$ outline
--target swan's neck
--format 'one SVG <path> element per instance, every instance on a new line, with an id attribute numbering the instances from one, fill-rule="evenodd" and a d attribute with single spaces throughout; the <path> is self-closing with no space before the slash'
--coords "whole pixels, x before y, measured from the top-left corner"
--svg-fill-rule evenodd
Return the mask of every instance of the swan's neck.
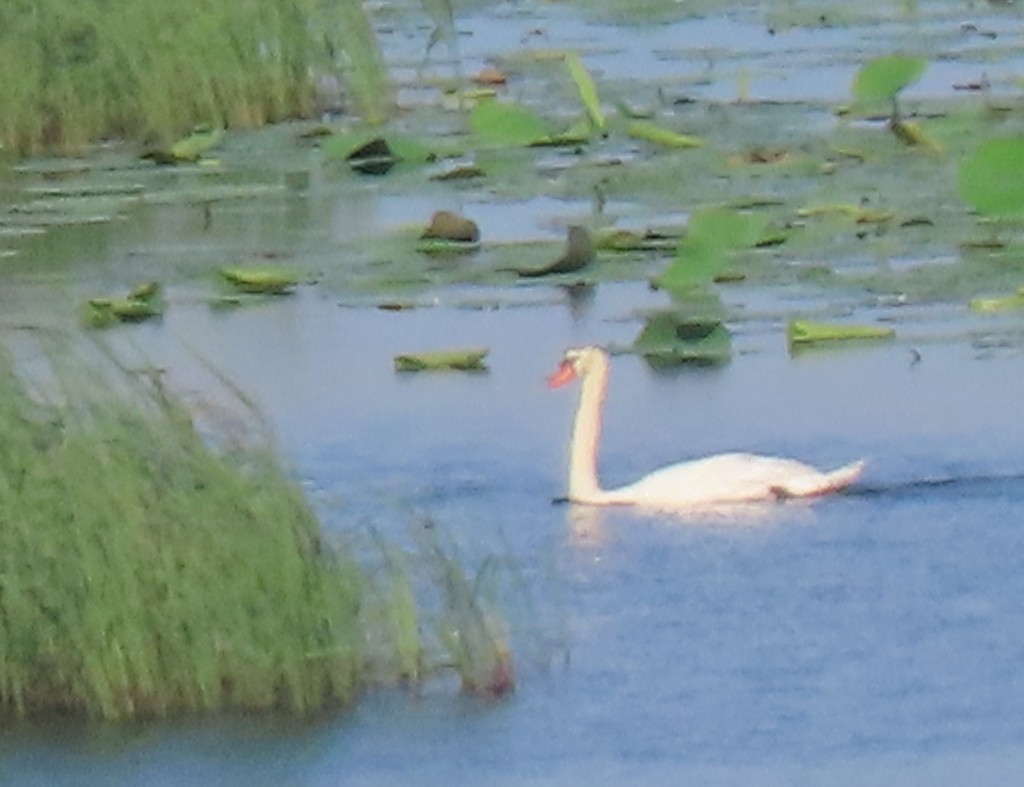
<path id="1" fill-rule="evenodd" d="M 581 391 L 573 428 L 570 453 L 569 484 L 569 499 L 581 502 L 593 500 L 602 495 L 597 478 L 598 453 L 602 426 L 602 414 L 609 373 L 607 361 L 601 357 L 581 379 Z"/>

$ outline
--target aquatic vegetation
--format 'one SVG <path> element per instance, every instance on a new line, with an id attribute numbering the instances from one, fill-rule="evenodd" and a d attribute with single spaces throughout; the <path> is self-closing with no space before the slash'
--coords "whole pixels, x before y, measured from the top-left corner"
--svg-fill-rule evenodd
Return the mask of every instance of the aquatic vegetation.
<path id="1" fill-rule="evenodd" d="M 0 598 L 0 712 L 21 716 L 58 712 L 110 719 L 238 709 L 278 709 L 300 714 L 352 701 L 360 682 L 359 573 L 344 552 L 326 547 L 315 514 L 268 447 L 235 447 L 223 454 L 203 443 L 187 412 L 168 395 L 157 374 L 120 374 L 112 390 L 111 379 L 56 346 L 50 348 L 52 383 L 29 388 L 6 355 L 0 358 L 1 422 L 8 446 L 0 463 L 3 514 L 0 535 L 4 558 Z"/>
<path id="2" fill-rule="evenodd" d="M 787 327 L 787 337 L 790 347 L 815 344 L 823 342 L 838 342 L 854 340 L 868 340 L 891 339 L 895 337 L 896 333 L 894 329 L 880 326 L 825 323 L 794 319 L 790 321 Z"/>
<path id="3" fill-rule="evenodd" d="M 453 667 L 464 675 L 464 689 L 495 697 L 512 688 L 507 643 L 484 653 L 482 636 L 501 627 L 496 609 L 484 613 L 470 581 L 451 549 L 431 541 L 428 557 L 437 572 L 449 640 L 466 625 L 458 657 L 422 655 L 416 600 L 402 570 L 401 553 L 377 540 L 374 550 L 390 566 L 381 577 L 370 573 L 373 565 L 358 562 L 351 537 L 325 537 L 318 517 L 265 438 L 211 444 L 201 436 L 192 415 L 168 392 L 157 370 L 130 370 L 100 344 L 88 359 L 62 339 L 43 336 L 48 369 L 27 379 L 6 351 L 0 358 L 0 419 L 6 447 L 0 462 L 0 543 L 4 564 L 0 579 L 0 715 L 24 717 L 56 713 L 106 719 L 161 717 L 185 713 L 274 710 L 304 715 L 350 704 L 371 682 L 417 681 Z M 502 665 L 478 671 L 493 656 Z"/>
<path id="4" fill-rule="evenodd" d="M 902 90 L 918 81 L 923 75 L 927 67 L 927 62 L 924 58 L 901 55 L 890 55 L 871 59 L 862 65 L 856 75 L 852 90 L 857 101 L 867 104 L 876 103 L 895 103 L 897 96 Z"/>
<path id="5" fill-rule="evenodd" d="M 731 335 L 721 320 L 710 317 L 696 317 L 677 308 L 658 312 L 648 318 L 643 329 L 632 345 L 631 350 L 640 355 L 653 367 L 665 367 L 689 364 L 721 365 L 731 360 Z"/>
<path id="6" fill-rule="evenodd" d="M 292 293 L 299 280 L 298 275 L 294 272 L 277 268 L 233 267 L 227 267 L 220 270 L 221 276 L 231 285 L 243 293 L 280 295 Z"/>
<path id="7" fill-rule="evenodd" d="M 168 7 L 137 0 L 120 3 L 115 14 L 100 0 L 43 0 L 30 4 L 6 3 L 0 13 L 0 145 L 23 154 L 46 150 L 73 151 L 90 142 L 111 138 L 154 138 L 166 144 L 197 126 L 242 128 L 315 113 L 323 98 L 318 94 L 322 81 L 344 77 L 366 118 L 378 121 L 386 112 L 391 99 L 379 51 L 361 3 L 347 0 L 326 6 L 299 0 L 246 0 L 225 5 L 207 0 L 186 0 Z"/>
<path id="8" fill-rule="evenodd" d="M 85 320 L 87 325 L 94 327 L 105 327 L 118 322 L 138 322 L 161 316 L 163 309 L 160 284 L 156 282 L 144 282 L 132 288 L 125 296 L 115 297 L 97 297 L 89 299 Z"/>
<path id="9" fill-rule="evenodd" d="M 575 52 L 570 52 L 565 55 L 566 66 L 579 92 L 580 98 L 586 110 L 590 121 L 597 130 L 603 130 L 606 124 L 606 119 L 602 109 L 595 82 L 583 62 L 579 54 Z"/>
<path id="10" fill-rule="evenodd" d="M 485 360 L 489 352 L 489 348 L 471 348 L 467 349 L 446 350 L 417 353 L 406 353 L 398 355 L 394 358 L 395 371 L 404 372 L 433 371 L 442 370 L 477 371 L 486 370 Z"/>
<path id="11" fill-rule="evenodd" d="M 958 185 L 960 196 L 980 213 L 992 216 L 1017 215 L 1024 211 L 1024 137 L 1002 137 L 986 140 L 968 157 L 960 164 Z"/>

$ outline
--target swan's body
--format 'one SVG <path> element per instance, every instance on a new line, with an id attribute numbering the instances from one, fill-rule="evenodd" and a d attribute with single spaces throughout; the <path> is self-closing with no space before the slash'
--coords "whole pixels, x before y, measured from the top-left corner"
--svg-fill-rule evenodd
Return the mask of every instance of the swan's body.
<path id="1" fill-rule="evenodd" d="M 573 428 L 570 456 L 568 500 L 575 503 L 591 505 L 633 505 L 672 510 L 683 510 L 717 505 L 798 497 L 815 497 L 841 490 L 855 481 L 863 470 L 864 462 L 856 462 L 830 472 L 824 472 L 795 460 L 742 453 L 729 453 L 674 465 L 656 471 L 630 485 L 610 490 L 601 489 L 597 479 L 597 459 L 602 421 L 602 411 L 609 373 L 609 358 L 598 346 L 568 350 L 558 371 L 549 380 L 550 387 L 558 387 L 577 377 L 581 379 L 581 392 Z"/>

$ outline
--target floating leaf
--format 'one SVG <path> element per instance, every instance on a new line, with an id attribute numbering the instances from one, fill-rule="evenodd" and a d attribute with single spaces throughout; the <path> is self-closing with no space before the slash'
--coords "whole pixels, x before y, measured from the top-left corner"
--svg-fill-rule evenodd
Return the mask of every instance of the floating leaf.
<path id="1" fill-rule="evenodd" d="M 562 132 L 552 134 L 537 138 L 527 144 L 531 147 L 571 147 L 578 146 L 589 141 L 592 129 L 589 123 L 584 119 Z"/>
<path id="2" fill-rule="evenodd" d="M 654 366 L 668 366 L 688 363 L 721 364 L 728 362 L 731 357 L 731 336 L 721 320 L 711 318 L 699 319 L 681 314 L 677 311 L 663 311 L 655 314 L 649 319 L 641 333 L 633 343 L 632 350 L 641 355 Z"/>
<path id="3" fill-rule="evenodd" d="M 927 61 L 919 57 L 896 55 L 891 55 L 872 59 L 863 64 L 857 73 L 853 86 L 853 95 L 859 102 L 870 103 L 893 100 L 900 91 L 919 80 L 927 67 Z"/>
<path id="4" fill-rule="evenodd" d="M 398 164 L 406 163 L 414 165 L 423 165 L 436 160 L 439 156 L 453 154 L 455 150 L 439 150 L 436 145 L 429 145 L 415 138 L 404 135 L 390 134 L 385 138 L 378 134 L 368 135 L 365 131 L 345 134 L 337 134 L 327 139 L 321 148 L 328 157 L 348 162 L 353 168 L 366 174 L 383 174 Z"/>
<path id="5" fill-rule="evenodd" d="M 532 111 L 520 105 L 489 99 L 480 102 L 470 113 L 469 121 L 473 134 L 482 142 L 489 145 L 505 147 L 525 146 L 550 136 L 551 131 L 547 123 Z"/>
<path id="6" fill-rule="evenodd" d="M 969 304 L 969 308 L 973 311 L 984 313 L 995 313 L 1007 311 L 1015 311 L 1024 309 L 1024 288 L 1020 288 L 1016 294 L 1008 296 L 985 298 L 975 298 L 970 300 Z"/>
<path id="7" fill-rule="evenodd" d="M 993 138 L 981 144 L 971 156 L 961 163 L 959 170 L 959 195 L 980 213 L 993 216 L 1019 214 L 1024 208 L 1024 137 Z"/>
<path id="8" fill-rule="evenodd" d="M 223 135 L 222 129 L 198 129 L 189 136 L 174 143 L 170 149 L 171 156 L 178 161 L 189 162 L 196 162 L 200 156 L 219 142 Z"/>
<path id="9" fill-rule="evenodd" d="M 605 227 L 598 230 L 593 237 L 595 248 L 620 252 L 631 251 L 667 250 L 677 248 L 679 243 L 679 238 L 648 231 L 642 232 L 621 228 Z"/>
<path id="10" fill-rule="evenodd" d="M 227 281 L 241 291 L 248 293 L 277 294 L 286 294 L 292 291 L 298 281 L 298 277 L 293 273 L 276 269 L 233 267 L 221 269 L 220 273 Z"/>
<path id="11" fill-rule="evenodd" d="M 526 278 L 538 277 L 552 274 L 562 274 L 575 272 L 585 267 L 594 257 L 594 246 L 589 232 L 585 227 L 574 225 L 569 227 L 565 253 L 554 262 L 539 268 L 527 269 L 517 269 L 518 276 Z"/>
<path id="12" fill-rule="evenodd" d="M 160 285 L 156 282 L 148 282 L 134 286 L 125 297 L 97 297 L 89 300 L 86 321 L 91 327 L 103 327 L 118 322 L 139 322 L 161 315 L 163 310 L 160 295 Z"/>
<path id="13" fill-rule="evenodd" d="M 434 212 L 428 226 L 421 235 L 421 239 L 436 239 L 452 241 L 474 243 L 479 240 L 480 233 L 477 224 L 472 220 L 450 211 L 443 210 Z"/>
<path id="14" fill-rule="evenodd" d="M 590 120 L 597 129 L 603 129 L 607 123 L 601 107 L 595 83 L 578 53 L 570 52 L 565 54 L 565 63 L 570 74 L 577 87 L 582 102 L 587 111 Z"/>
<path id="15" fill-rule="evenodd" d="M 395 165 L 401 161 L 402 157 L 393 151 L 387 140 L 382 137 L 375 137 L 359 145 L 344 156 L 345 160 L 349 162 L 352 169 L 362 174 L 375 175 L 383 175 L 388 173 Z"/>
<path id="16" fill-rule="evenodd" d="M 694 136 L 682 134 L 648 121 L 638 120 L 629 124 L 627 131 L 629 136 L 673 148 L 693 148 L 700 147 L 704 144 L 702 139 Z"/>
<path id="17" fill-rule="evenodd" d="M 797 215 L 801 217 L 811 217 L 827 215 L 848 215 L 858 223 L 880 223 L 890 220 L 894 215 L 893 211 L 871 209 L 851 203 L 838 203 L 831 204 L 808 206 L 797 210 Z"/>
<path id="18" fill-rule="evenodd" d="M 791 347 L 822 342 L 828 342 L 852 340 L 869 340 L 890 339 L 895 336 L 895 330 L 891 328 L 867 325 L 852 325 L 814 322 L 802 320 L 790 320 L 787 330 L 787 338 Z"/>
<path id="19" fill-rule="evenodd" d="M 449 254 L 464 254 L 474 252 L 480 250 L 481 244 L 477 241 L 467 241 L 449 240 L 441 238 L 421 238 L 416 245 L 416 250 L 421 253 L 442 255 Z"/>
<path id="20" fill-rule="evenodd" d="M 394 366 L 396 371 L 403 372 L 412 372 L 438 370 L 481 371 L 486 369 L 485 360 L 489 352 L 489 348 L 473 348 L 453 350 L 406 354 L 401 354 L 394 357 Z"/>

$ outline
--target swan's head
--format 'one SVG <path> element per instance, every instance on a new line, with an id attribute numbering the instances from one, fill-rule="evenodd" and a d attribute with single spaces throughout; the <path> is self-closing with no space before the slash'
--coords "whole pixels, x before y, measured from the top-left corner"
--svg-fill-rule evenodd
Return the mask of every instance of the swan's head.
<path id="1" fill-rule="evenodd" d="M 578 377 L 582 378 L 594 371 L 607 367 L 608 356 L 605 350 L 596 346 L 587 346 L 567 350 L 556 372 L 547 378 L 549 387 L 556 388 L 566 384 Z"/>

